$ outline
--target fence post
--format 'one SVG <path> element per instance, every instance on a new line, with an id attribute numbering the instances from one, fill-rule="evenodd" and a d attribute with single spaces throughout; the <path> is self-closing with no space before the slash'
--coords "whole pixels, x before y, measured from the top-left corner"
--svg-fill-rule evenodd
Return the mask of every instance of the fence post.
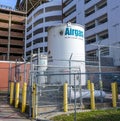
<path id="1" fill-rule="evenodd" d="M 91 109 L 94 110 L 95 108 L 95 103 L 94 90 L 94 83 L 92 83 L 90 84 L 90 88 L 91 100 Z"/>
<path id="2" fill-rule="evenodd" d="M 26 108 L 26 102 L 27 90 L 27 84 L 28 83 L 24 82 L 22 92 L 22 112 L 25 112 Z"/>
<path id="3" fill-rule="evenodd" d="M 14 82 L 11 82 L 10 85 L 10 104 L 13 104 L 14 94 Z"/>
<path id="4" fill-rule="evenodd" d="M 19 91 L 20 83 L 18 82 L 16 82 L 16 87 L 15 100 L 15 108 L 18 108 L 19 102 Z"/>
<path id="5" fill-rule="evenodd" d="M 63 102 L 64 112 L 68 112 L 68 84 L 66 82 L 64 85 L 64 89 L 63 94 L 64 92 L 63 97 Z"/>
<path id="6" fill-rule="evenodd" d="M 87 89 L 90 90 L 90 86 L 91 82 L 89 79 L 87 82 Z"/>
<path id="7" fill-rule="evenodd" d="M 116 96 L 116 84 L 115 83 L 111 83 L 112 93 L 112 102 L 114 109 L 117 105 L 116 100 L 117 99 Z"/>

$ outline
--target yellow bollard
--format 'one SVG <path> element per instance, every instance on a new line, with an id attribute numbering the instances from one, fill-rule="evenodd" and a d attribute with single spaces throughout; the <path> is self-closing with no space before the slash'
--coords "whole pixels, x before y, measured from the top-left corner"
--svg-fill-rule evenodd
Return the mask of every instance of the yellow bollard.
<path id="1" fill-rule="evenodd" d="M 67 93 L 68 89 L 68 84 L 66 82 L 64 85 L 64 90 L 63 94 L 64 92 L 63 98 L 63 102 L 64 112 L 68 112 L 68 91 Z"/>
<path id="2" fill-rule="evenodd" d="M 36 108 L 35 110 L 36 106 L 36 84 L 34 82 L 33 86 L 32 99 L 32 118 L 36 118 L 37 113 L 36 115 Z"/>
<path id="3" fill-rule="evenodd" d="M 24 82 L 22 92 L 22 112 L 25 112 L 26 108 L 26 102 L 27 90 L 27 84 L 28 83 Z"/>
<path id="4" fill-rule="evenodd" d="M 89 79 L 87 82 L 87 89 L 90 90 L 90 86 L 91 82 Z"/>
<path id="5" fill-rule="evenodd" d="M 19 102 L 19 89 L 20 85 L 19 82 L 16 82 L 16 88 L 15 101 L 15 108 L 18 108 Z"/>
<path id="6" fill-rule="evenodd" d="M 116 84 L 115 83 L 111 83 L 112 91 L 112 101 L 113 107 L 116 107 L 117 106 L 116 99 L 117 99 L 116 96 Z"/>
<path id="7" fill-rule="evenodd" d="M 115 82 L 115 86 L 116 92 L 116 100 L 118 100 L 118 86 L 117 82 Z"/>
<path id="8" fill-rule="evenodd" d="M 94 110 L 95 108 L 95 103 L 94 90 L 94 83 L 91 83 L 90 88 L 91 86 L 90 90 L 91 96 L 91 109 Z"/>
<path id="9" fill-rule="evenodd" d="M 11 82 L 10 85 L 10 104 L 13 104 L 14 94 L 14 82 Z"/>

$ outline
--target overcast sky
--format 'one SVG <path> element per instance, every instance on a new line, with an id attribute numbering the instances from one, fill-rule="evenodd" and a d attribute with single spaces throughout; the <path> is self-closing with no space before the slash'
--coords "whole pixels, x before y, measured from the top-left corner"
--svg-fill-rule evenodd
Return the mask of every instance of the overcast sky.
<path id="1" fill-rule="evenodd" d="M 18 0 L 0 0 L 0 4 L 5 5 L 10 7 L 15 8 L 16 2 Z"/>

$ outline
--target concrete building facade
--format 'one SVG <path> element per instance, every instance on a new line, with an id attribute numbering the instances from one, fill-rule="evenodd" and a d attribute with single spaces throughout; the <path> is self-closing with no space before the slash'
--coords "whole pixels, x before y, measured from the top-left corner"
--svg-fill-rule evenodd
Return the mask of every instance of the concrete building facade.
<path id="1" fill-rule="evenodd" d="M 27 57 L 28 57 L 32 54 L 38 53 L 38 52 L 42 53 L 47 54 L 47 40 L 48 42 L 47 36 L 47 32 L 49 27 L 58 25 L 58 24 L 62 23 L 62 4 L 61 0 L 56 0 L 58 1 L 52 1 L 45 3 L 44 3 L 39 6 L 33 11 L 32 12 L 28 17 L 27 19 L 27 23 L 26 28 L 27 26 L 27 31 L 26 36 L 27 36 L 25 44 L 25 52 Z"/>
<path id="2" fill-rule="evenodd" d="M 107 57 L 110 58 L 115 66 L 120 66 L 120 33 L 119 35 L 120 27 L 120 13 L 119 15 L 120 7 L 120 0 L 114 0 L 116 1 L 110 0 L 62 0 L 63 10 L 63 22 L 71 22 L 81 24 L 85 27 L 85 32 L 86 50 L 86 57 L 93 57 L 97 58 L 98 56 L 98 51 L 100 51 L 100 55 L 99 56 L 103 57 Z"/>
<path id="3" fill-rule="evenodd" d="M 17 59 L 21 58 L 24 54 L 24 32 L 25 28 L 24 26 L 25 14 L 21 12 L 16 11 L 11 9 L 6 6 L 0 5 L 0 60 L 15 61 Z"/>

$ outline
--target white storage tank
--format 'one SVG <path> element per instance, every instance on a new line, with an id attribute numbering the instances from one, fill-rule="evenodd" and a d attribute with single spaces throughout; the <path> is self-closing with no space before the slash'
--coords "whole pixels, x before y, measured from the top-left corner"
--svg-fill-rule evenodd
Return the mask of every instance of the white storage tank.
<path id="1" fill-rule="evenodd" d="M 85 48 L 84 31 L 84 27 L 80 25 L 71 23 L 65 23 L 67 24 L 63 24 L 53 27 L 51 27 L 48 32 L 48 66 L 48 71 L 54 72 L 52 73 L 59 71 L 57 72 L 67 71 L 74 72 L 74 71 L 78 72 L 85 73 Z M 53 83 L 59 83 L 64 84 L 62 83 L 67 82 L 73 84 L 73 77 L 69 76 L 64 77 L 66 78 L 60 77 L 60 78 L 56 76 L 53 77 L 48 79 L 48 82 Z M 85 75 L 79 75 L 80 79 L 77 76 L 77 79 L 76 84 L 81 79 L 82 86 L 83 84 L 84 86 L 86 82 Z M 53 69 L 52 67 L 53 65 Z M 57 67 L 59 68 L 56 68 Z"/>
<path id="2" fill-rule="evenodd" d="M 34 57 L 33 55 L 32 62 L 34 65 L 34 70 L 37 71 L 38 71 L 37 80 L 38 78 L 38 83 L 41 84 L 45 84 L 47 80 L 47 78 L 48 77 L 44 76 L 45 71 L 46 73 L 47 65 L 47 56 L 42 54 L 36 54 Z"/>

